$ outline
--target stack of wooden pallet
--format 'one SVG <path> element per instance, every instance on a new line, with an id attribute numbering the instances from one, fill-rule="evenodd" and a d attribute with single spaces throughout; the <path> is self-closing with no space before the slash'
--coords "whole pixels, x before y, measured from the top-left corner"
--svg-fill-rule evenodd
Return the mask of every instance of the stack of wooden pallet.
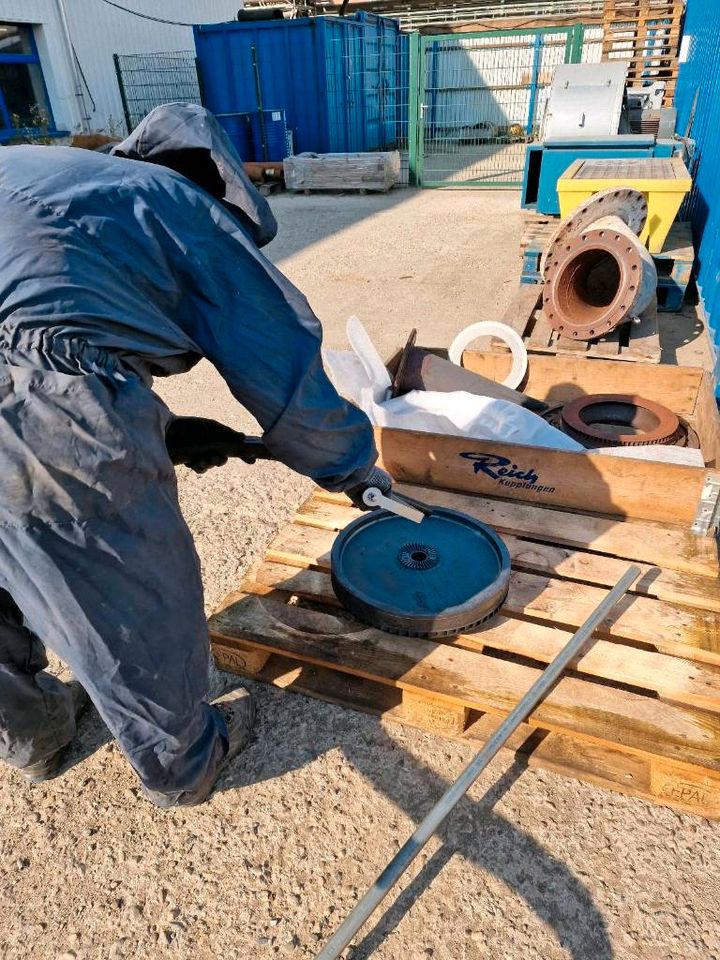
<path id="1" fill-rule="evenodd" d="M 720 660 L 718 649 L 720 601 L 715 541 L 687 538 L 681 531 L 646 522 L 621 522 L 423 488 L 406 491 L 431 503 L 459 509 L 492 524 L 503 534 L 512 556 L 514 575 L 503 613 L 479 632 L 440 641 L 393 636 L 360 624 L 340 609 L 329 580 L 329 553 L 336 534 L 358 514 L 342 497 L 320 493 L 303 506 L 295 522 L 279 534 L 262 563 L 210 621 L 217 665 L 288 689 L 421 727 L 438 734 L 481 743 L 514 705 L 627 567 L 629 559 L 641 561 L 644 573 L 631 594 L 601 628 L 597 640 L 508 744 L 522 762 L 709 817 L 720 817 Z"/>
<path id="2" fill-rule="evenodd" d="M 522 762 L 705 816 L 720 817 L 720 586 L 716 537 L 691 534 L 691 525 L 714 474 L 703 468 L 395 430 L 376 430 L 382 464 L 399 480 L 422 485 L 398 489 L 430 504 L 457 509 L 490 524 L 503 536 L 512 558 L 511 586 L 500 614 L 477 631 L 437 641 L 395 636 L 364 626 L 343 611 L 332 590 L 328 563 L 335 536 L 359 514 L 343 495 L 316 492 L 270 546 L 264 558 L 210 620 L 213 649 L 218 666 L 286 689 L 414 725 L 443 736 L 482 742 L 632 562 L 640 563 L 643 575 L 598 632 L 596 639 L 508 745 Z M 699 369 L 531 356 L 526 390 L 550 403 L 598 392 L 632 392 L 667 403 L 696 430 L 707 463 L 719 461 L 720 424 L 710 376 Z M 465 353 L 466 366 L 499 381 L 507 373 L 507 356 Z M 511 464 L 512 481 L 492 468 Z"/>
<path id="3" fill-rule="evenodd" d="M 638 322 L 625 323 L 606 336 L 593 341 L 581 341 L 562 336 L 554 329 L 546 318 L 542 306 L 543 284 L 521 282 L 517 293 L 503 317 L 503 322 L 521 336 L 529 353 L 593 358 L 659 364 L 662 355 L 658 319 L 657 305 L 654 301 L 641 315 Z M 506 351 L 506 346 L 498 342 L 496 349 Z"/>
<path id="4" fill-rule="evenodd" d="M 628 82 L 629 86 L 639 86 L 650 81 L 661 81 L 665 82 L 664 105 L 672 105 L 677 80 L 681 23 L 684 7 L 684 0 L 605 0 L 603 24 L 603 60 L 629 60 Z"/>

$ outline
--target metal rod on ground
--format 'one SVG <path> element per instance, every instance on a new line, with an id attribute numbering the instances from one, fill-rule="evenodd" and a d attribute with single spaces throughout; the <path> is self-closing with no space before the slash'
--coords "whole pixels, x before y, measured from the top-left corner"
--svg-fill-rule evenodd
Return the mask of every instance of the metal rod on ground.
<path id="1" fill-rule="evenodd" d="M 632 565 L 578 630 L 499 726 L 481 750 L 437 803 L 358 903 L 318 956 L 316 960 L 335 960 L 369 918 L 410 864 L 512 734 L 547 695 L 568 665 L 577 657 L 594 632 L 625 594 L 640 574 L 640 568 Z"/>

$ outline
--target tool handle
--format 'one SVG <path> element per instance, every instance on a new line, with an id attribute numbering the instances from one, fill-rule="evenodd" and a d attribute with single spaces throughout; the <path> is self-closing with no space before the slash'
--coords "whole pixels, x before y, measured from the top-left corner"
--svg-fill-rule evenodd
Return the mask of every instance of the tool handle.
<path id="1" fill-rule="evenodd" d="M 416 501 L 412 501 L 392 491 L 386 496 L 378 487 L 369 487 L 363 492 L 362 499 L 364 504 L 372 509 L 382 509 L 419 524 L 432 510 Z"/>
<path id="2" fill-rule="evenodd" d="M 175 465 L 182 464 L 187 465 L 201 458 L 210 460 L 215 457 L 224 458 L 238 458 L 252 464 L 258 459 L 275 459 L 260 438 L 250 437 L 223 424 L 210 419 L 194 417 L 177 417 L 169 425 L 166 432 L 166 444 L 171 460 Z"/>

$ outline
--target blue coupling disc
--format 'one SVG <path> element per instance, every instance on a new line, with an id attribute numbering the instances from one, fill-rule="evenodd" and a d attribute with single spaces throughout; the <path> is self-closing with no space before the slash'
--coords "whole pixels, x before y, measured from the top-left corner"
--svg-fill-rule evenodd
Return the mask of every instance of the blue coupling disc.
<path id="1" fill-rule="evenodd" d="M 506 598 L 510 577 L 510 557 L 506 546 L 492 528 L 465 514 L 445 508 L 436 508 L 419 524 L 385 511 L 372 511 L 360 517 L 339 533 L 334 543 L 331 556 L 332 585 L 336 595 L 346 609 L 364 623 L 392 633 L 433 638 L 450 636 L 473 629 L 495 614 Z"/>

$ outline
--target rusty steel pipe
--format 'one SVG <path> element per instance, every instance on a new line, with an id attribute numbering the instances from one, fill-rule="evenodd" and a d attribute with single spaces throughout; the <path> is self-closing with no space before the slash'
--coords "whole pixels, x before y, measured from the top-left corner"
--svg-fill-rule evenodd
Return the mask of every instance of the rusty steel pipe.
<path id="1" fill-rule="evenodd" d="M 414 331 L 402 352 L 394 375 L 391 388 L 392 396 L 397 397 L 415 390 L 441 392 L 450 392 L 461 391 L 480 396 L 506 400 L 538 413 L 543 413 L 549 410 L 548 404 L 462 367 L 434 354 L 431 350 L 414 346 Z"/>
<path id="2" fill-rule="evenodd" d="M 653 258 L 635 234 L 620 217 L 612 215 L 598 219 L 579 233 L 565 236 L 561 243 L 555 242 L 545 263 L 543 301 L 544 315 L 553 328 L 568 338 L 587 341 L 607 335 L 624 322 L 638 317 L 651 303 L 657 288 L 657 272 Z"/>

